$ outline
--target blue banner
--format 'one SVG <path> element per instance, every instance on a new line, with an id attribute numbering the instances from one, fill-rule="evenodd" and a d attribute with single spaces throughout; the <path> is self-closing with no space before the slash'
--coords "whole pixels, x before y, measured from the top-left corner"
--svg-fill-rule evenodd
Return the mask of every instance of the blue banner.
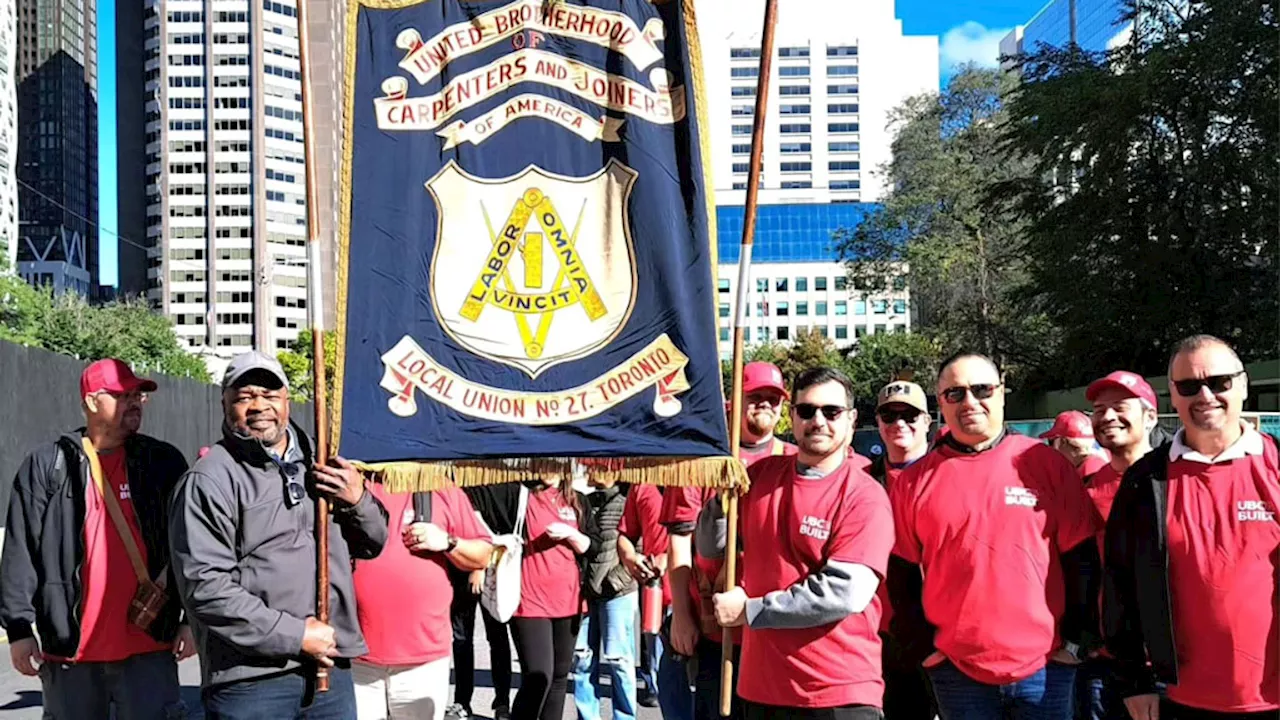
<path id="1" fill-rule="evenodd" d="M 335 406 L 335 435 L 342 454 L 368 464 L 482 461 L 509 458 L 634 458 L 712 458 L 723 462 L 729 454 L 717 342 L 714 237 L 710 222 L 707 137 L 701 124 L 701 67 L 689 0 L 685 2 L 522 0 L 492 2 L 363 0 L 349 19 L 344 175 L 338 294 L 340 359 Z"/>

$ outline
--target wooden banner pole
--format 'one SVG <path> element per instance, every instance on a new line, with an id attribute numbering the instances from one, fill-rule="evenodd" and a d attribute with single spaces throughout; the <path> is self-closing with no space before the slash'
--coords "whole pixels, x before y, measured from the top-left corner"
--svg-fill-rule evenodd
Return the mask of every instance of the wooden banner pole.
<path id="1" fill-rule="evenodd" d="M 766 0 L 755 108 L 750 161 L 747 184 L 733 331 L 733 361 L 730 421 L 730 441 L 734 457 L 739 458 L 741 433 L 744 341 L 752 250 L 754 235 L 770 83 L 773 60 L 774 32 L 777 16 L 777 0 Z M 737 535 L 738 495 L 736 491 L 725 492 L 724 503 L 727 524 L 726 555 L 726 590 L 735 587 L 737 580 Z M 734 691 L 734 649 L 731 630 L 725 629 L 722 638 L 722 667 L 720 709 L 722 717 L 730 716 Z"/>

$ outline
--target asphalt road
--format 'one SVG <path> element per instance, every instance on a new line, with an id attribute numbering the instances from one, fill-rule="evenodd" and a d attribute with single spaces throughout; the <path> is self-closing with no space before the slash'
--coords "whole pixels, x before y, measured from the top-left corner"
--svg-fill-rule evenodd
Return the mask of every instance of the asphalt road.
<path id="1" fill-rule="evenodd" d="M 39 679 L 20 675 L 14 670 L 7 657 L 7 643 L 4 656 L 0 656 L 0 720 L 42 720 L 42 697 Z M 476 621 L 476 688 L 472 703 L 477 718 L 486 718 L 494 696 L 490 678 L 490 663 L 488 643 L 483 636 L 483 622 Z M 182 663 L 179 668 L 184 699 L 189 709 L 189 719 L 202 718 L 199 688 L 200 671 L 197 658 L 193 658 Z M 661 715 L 658 709 L 640 708 L 639 720 L 660 720 Z M 564 719 L 571 720 L 577 718 L 571 694 L 566 700 Z M 602 701 L 602 720 L 611 718 L 608 699 Z M 513 684 L 519 686 L 518 665 Z"/>

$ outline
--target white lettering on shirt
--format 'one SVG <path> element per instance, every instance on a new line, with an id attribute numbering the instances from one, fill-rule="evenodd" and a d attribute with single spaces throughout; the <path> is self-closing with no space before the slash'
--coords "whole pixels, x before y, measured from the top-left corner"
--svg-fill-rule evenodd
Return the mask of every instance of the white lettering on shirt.
<path id="1" fill-rule="evenodd" d="M 825 541 L 829 538 L 831 527 L 831 521 L 807 515 L 803 518 L 799 530 L 801 535 L 814 538 L 818 540 Z"/>
<path id="2" fill-rule="evenodd" d="M 130 501 L 131 497 L 130 488 L 127 482 L 123 483 L 119 486 L 119 499 L 122 501 Z"/>
<path id="3" fill-rule="evenodd" d="M 1005 505 L 1033 508 L 1036 507 L 1038 500 L 1037 496 L 1031 489 L 1022 487 L 1005 487 Z"/>
<path id="4" fill-rule="evenodd" d="M 1236 505 L 1237 515 L 1237 520 L 1241 522 L 1275 522 L 1275 510 L 1267 501 L 1253 500 L 1245 501 L 1237 501 Z"/>

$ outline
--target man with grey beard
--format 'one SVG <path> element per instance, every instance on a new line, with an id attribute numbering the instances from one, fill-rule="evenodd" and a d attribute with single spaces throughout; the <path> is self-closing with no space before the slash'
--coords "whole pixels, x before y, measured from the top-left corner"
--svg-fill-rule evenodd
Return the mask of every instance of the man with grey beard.
<path id="1" fill-rule="evenodd" d="M 174 492 L 170 509 L 170 534 L 177 585 L 196 632 L 202 669 L 203 699 L 207 718 L 233 720 L 268 717 L 345 720 L 357 716 L 349 661 L 368 651 L 358 624 L 351 559 L 371 559 L 380 553 L 388 533 L 388 516 L 382 505 L 364 489 L 362 475 L 343 458 L 333 458 L 334 467 L 314 465 L 312 440 L 289 420 L 289 387 L 282 367 L 272 358 L 256 351 L 233 358 L 222 381 L 224 418 L 223 438 L 185 475 Z M 315 496 L 318 492 L 334 503 L 330 524 L 329 564 L 331 616 L 327 625 L 316 618 Z M 318 666 L 328 667 L 331 685 L 327 693 L 315 693 L 312 682 Z"/>

